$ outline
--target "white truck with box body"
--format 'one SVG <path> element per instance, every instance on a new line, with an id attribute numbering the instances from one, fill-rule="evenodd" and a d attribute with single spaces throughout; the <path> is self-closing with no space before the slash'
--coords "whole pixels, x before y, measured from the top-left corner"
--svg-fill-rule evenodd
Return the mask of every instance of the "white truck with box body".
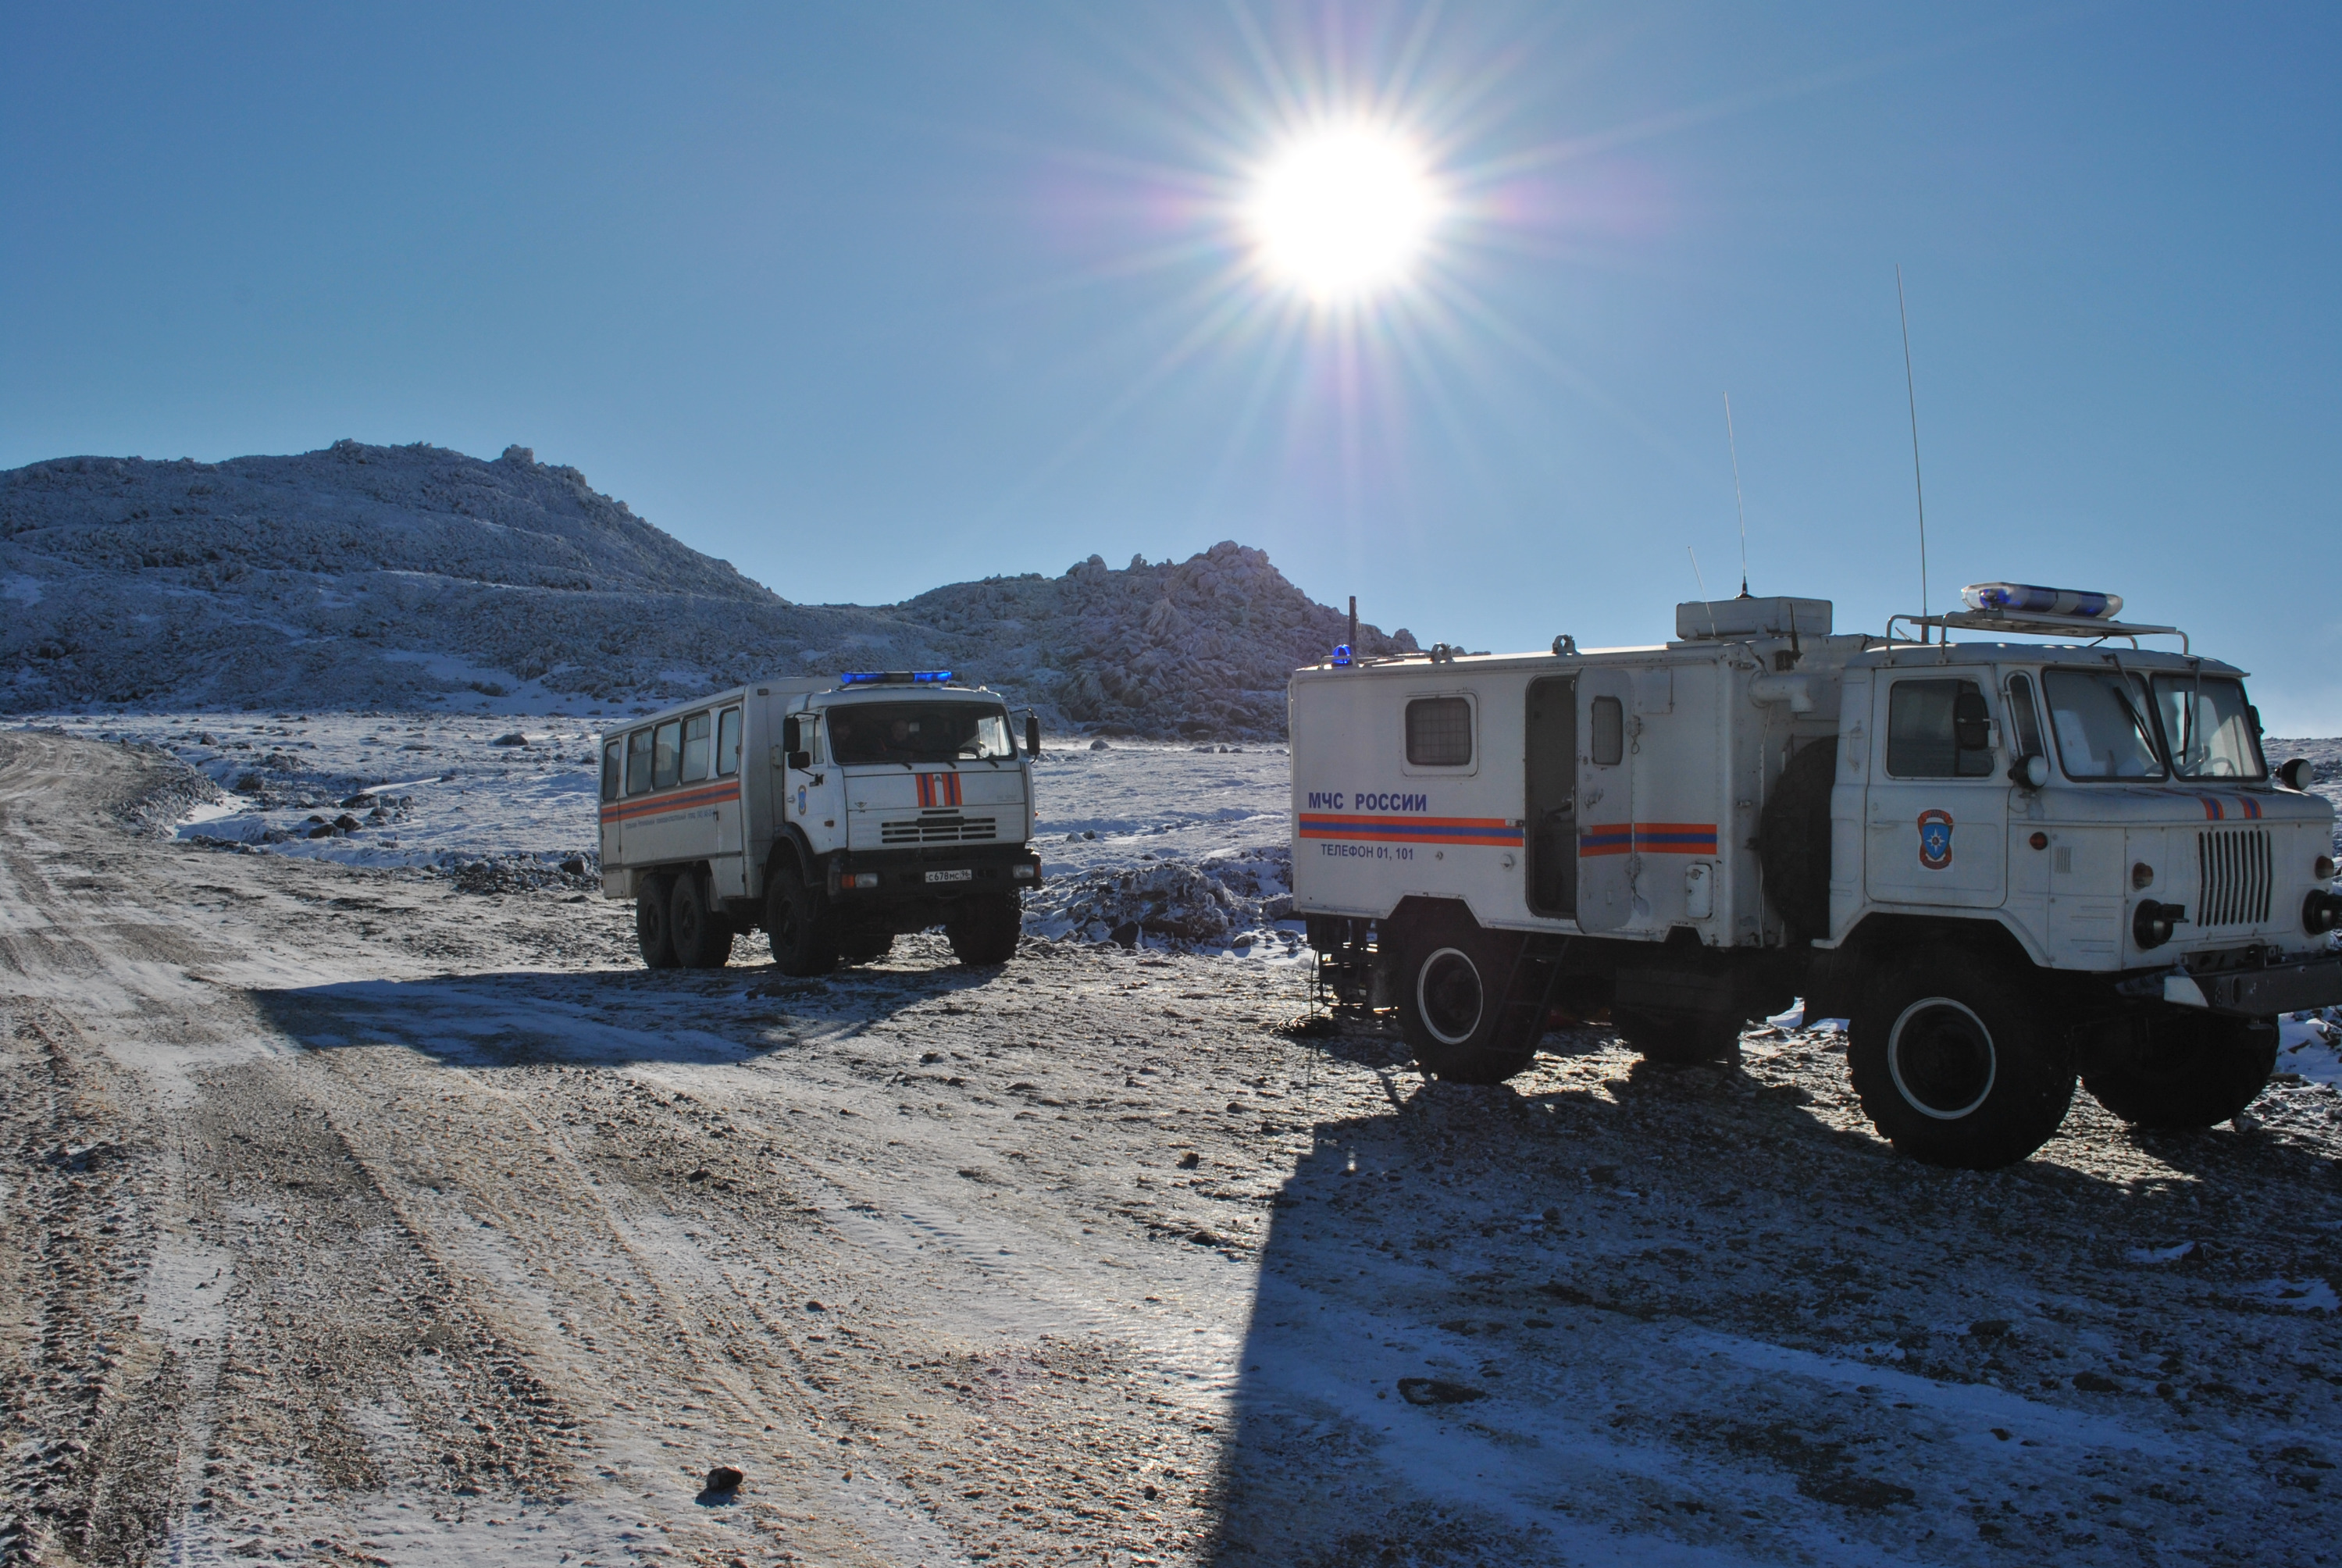
<path id="1" fill-rule="evenodd" d="M 635 901 L 639 947 L 650 967 L 717 967 L 728 961 L 735 937 L 761 925 L 782 971 L 805 976 L 884 956 L 896 934 L 941 924 L 962 962 L 996 964 L 1013 956 L 1021 924 L 1021 894 L 1040 884 L 1039 859 L 1027 847 L 1034 823 L 1031 758 L 1039 747 L 1037 721 L 1026 714 L 1025 754 L 1019 755 L 1004 700 L 986 689 L 954 684 L 949 672 L 897 672 L 767 680 L 656 713 L 603 736 L 600 819 L 604 896 Z"/>
<path id="2" fill-rule="evenodd" d="M 2107 596 L 1987 584 L 1967 591 L 1971 610 L 1908 619 L 1918 634 L 1833 635 L 1826 600 L 1753 598 L 1678 606 L 1676 640 L 1658 646 L 1492 656 L 1449 651 L 1351 663 L 1345 648 L 1289 684 L 1295 903 L 1337 998 L 1394 1006 L 1419 1064 L 1430 1074 L 1495 1083 L 1523 1069 L 1556 1014 L 1604 1017 L 1633 1047 L 1661 1060 L 1728 1055 L 1744 1024 L 1800 996 L 1808 1017 L 1849 1017 L 1849 1072 L 1872 1123 L 1901 1150 L 1924 1161 L 1983 1168 L 2023 1159 L 2056 1132 L 2078 1078 L 2111 1112 L 2145 1127 L 2206 1127 L 2232 1117 L 2274 1069 L 2277 1014 L 2342 1003 L 2333 813 L 2305 762 L 2272 773 L 2241 671 L 2194 654 L 2174 628 L 2127 625 Z M 1943 640 L 1952 633 L 2063 637 L 2066 644 Z M 2145 651 L 2140 637 L 2179 635 L 2181 652 Z"/>

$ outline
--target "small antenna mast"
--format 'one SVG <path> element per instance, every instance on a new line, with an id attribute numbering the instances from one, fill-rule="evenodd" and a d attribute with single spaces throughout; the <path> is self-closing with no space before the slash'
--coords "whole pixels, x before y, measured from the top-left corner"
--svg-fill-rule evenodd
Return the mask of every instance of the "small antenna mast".
<path id="1" fill-rule="evenodd" d="M 1749 597 L 1745 508 L 1736 459 L 1736 436 L 1734 430 L 1728 391 L 1723 396 L 1727 423 L 1727 434 L 1735 484 L 1736 508 L 1738 518 L 1743 571 L 1740 597 Z"/>
<path id="2" fill-rule="evenodd" d="M 1711 624 L 1711 634 L 1720 637 L 1712 602 L 1707 599 L 1703 575 L 1697 564 L 1696 552 L 1692 546 L 1686 544 L 1686 551 L 1694 569 L 1696 581 L 1698 586 L 1703 604 L 1706 609 Z"/>
<path id="3" fill-rule="evenodd" d="M 1924 490 L 1921 478 L 1920 455 L 1916 410 L 1916 390 L 1908 335 L 1907 311 L 1899 262 L 1896 266 L 1898 303 L 1907 372 L 1907 385 L 1914 455 L 1915 489 L 1917 509 L 1922 596 L 1921 640 L 1924 646 L 1927 641 L 1927 619 L 1928 613 L 1927 554 L 1925 538 Z"/>

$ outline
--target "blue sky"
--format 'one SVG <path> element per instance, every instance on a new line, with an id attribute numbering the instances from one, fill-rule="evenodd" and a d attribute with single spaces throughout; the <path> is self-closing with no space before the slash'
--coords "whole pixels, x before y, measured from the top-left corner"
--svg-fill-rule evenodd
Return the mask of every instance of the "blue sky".
<path id="1" fill-rule="evenodd" d="M 1985 577 L 2108 589 L 2247 668 L 2277 732 L 2342 734 L 2342 14 L 2329 6 L 980 5 L 4 8 L 0 31 L 0 467 L 79 452 L 205 458 L 418 438 L 487 456 L 517 441 L 796 600 L 882 602 L 950 580 L 1253 543 L 1314 595 L 1432 639 L 1496 648 L 1656 640 L 1679 598 L 1736 591 L 1738 547 L 1721 398 L 1733 398 L 1755 590 L 1832 597 L 1843 629 L 1916 607 L 1919 588 L 1895 265 L 1909 293 L 1936 605 Z M 1254 268 L 1238 208 L 1266 159 L 1311 126 L 1361 115 L 1400 128 L 1422 151 L 1450 206 L 1409 285 L 1352 309 L 1315 308 Z"/>

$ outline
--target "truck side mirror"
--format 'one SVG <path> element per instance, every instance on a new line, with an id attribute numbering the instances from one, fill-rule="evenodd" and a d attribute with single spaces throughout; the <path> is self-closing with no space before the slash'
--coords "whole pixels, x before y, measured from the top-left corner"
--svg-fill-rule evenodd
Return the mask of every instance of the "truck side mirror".
<path id="1" fill-rule="evenodd" d="M 2289 760 L 2278 766 L 2275 773 L 2276 781 L 2283 787 L 2298 793 L 2307 793 L 2314 778 L 2314 767 L 2308 759 L 2297 757 Z"/>
<path id="2" fill-rule="evenodd" d="M 1026 751 L 1028 758 L 1037 758 L 1040 754 L 1040 728 L 1037 714 L 1028 712 L 1026 725 Z"/>
<path id="3" fill-rule="evenodd" d="M 787 767 L 801 770 L 810 767 L 810 753 L 804 745 L 803 729 L 800 719 L 795 715 L 784 716 L 782 730 L 782 748 Z"/>
<path id="4" fill-rule="evenodd" d="M 1958 749 L 1965 751 L 1989 750 L 1991 744 L 1989 712 L 1984 698 L 1979 692 L 1962 690 L 1956 694 L 1954 708 L 1954 724 L 1956 741 Z"/>

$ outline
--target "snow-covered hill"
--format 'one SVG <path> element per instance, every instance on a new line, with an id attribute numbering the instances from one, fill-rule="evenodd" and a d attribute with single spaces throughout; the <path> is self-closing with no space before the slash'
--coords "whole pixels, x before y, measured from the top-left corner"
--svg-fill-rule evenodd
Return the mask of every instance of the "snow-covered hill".
<path id="1" fill-rule="evenodd" d="M 484 694 L 497 703 L 655 703 L 778 671 L 946 665 L 995 685 L 1061 724 L 1152 738 L 1257 738 L 1282 733 L 1285 676 L 1344 635 L 1343 614 L 1308 600 L 1257 551 L 1226 542 L 1186 562 L 1110 568 L 1096 555 L 1055 579 L 1036 574 L 949 585 L 894 606 L 796 604 L 686 545 L 592 487 L 575 468 L 541 464 L 519 446 L 490 463 L 425 444 L 380 448 L 345 440 L 320 452 L 206 464 L 75 456 L 0 474 L 0 712 L 55 712 L 72 707 L 417 707 Z M 1409 634 L 1360 628 L 1370 652 L 1414 645 Z"/>

